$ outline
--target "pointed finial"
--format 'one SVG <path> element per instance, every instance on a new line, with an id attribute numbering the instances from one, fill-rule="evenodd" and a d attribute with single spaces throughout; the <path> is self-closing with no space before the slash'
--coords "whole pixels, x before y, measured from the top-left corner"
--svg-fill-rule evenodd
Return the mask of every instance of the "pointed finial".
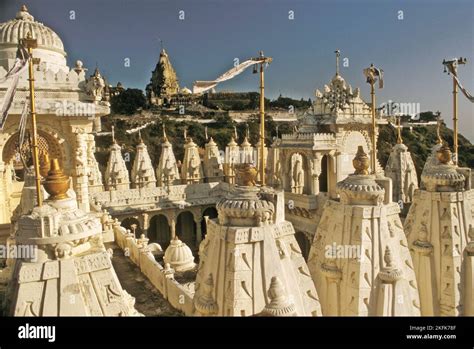
<path id="1" fill-rule="evenodd" d="M 401 134 L 401 116 L 397 116 L 399 117 L 396 117 L 397 123 L 397 144 L 402 144 L 403 142 L 403 140 Z"/>
<path id="2" fill-rule="evenodd" d="M 207 141 L 209 137 L 208 136 L 208 129 L 206 125 L 205 128 L 205 138 Z"/>
<path id="3" fill-rule="evenodd" d="M 388 245 L 387 244 L 384 254 L 384 260 L 386 264 L 386 268 L 392 268 L 393 259 L 392 256 L 391 251 Z"/>
<path id="4" fill-rule="evenodd" d="M 247 122 L 246 124 L 246 137 L 248 140 L 249 136 L 249 126 Z"/>
<path id="5" fill-rule="evenodd" d="M 438 160 L 441 164 L 447 164 L 451 163 L 452 158 L 452 154 L 450 149 L 447 143 L 445 141 L 439 150 L 438 150 L 436 155 Z"/>
<path id="6" fill-rule="evenodd" d="M 441 129 L 442 123 L 441 114 L 438 110 L 437 115 L 437 144 L 443 144 L 443 140 L 441 134 Z"/>
<path id="7" fill-rule="evenodd" d="M 369 161 L 369 159 L 367 155 L 364 151 L 362 146 L 358 146 L 358 150 L 354 159 L 353 160 L 353 165 L 355 169 L 355 170 L 354 174 L 359 175 L 368 175 Z"/>
<path id="8" fill-rule="evenodd" d="M 187 139 L 187 128 L 184 128 L 183 134 L 185 142 Z"/>
<path id="9" fill-rule="evenodd" d="M 234 130 L 234 137 L 236 141 L 238 137 L 237 134 L 237 130 L 236 126 L 233 126 Z"/>
<path id="10" fill-rule="evenodd" d="M 26 5 L 24 3 L 21 7 L 20 11 L 24 12 L 28 12 L 28 9 Z"/>
<path id="11" fill-rule="evenodd" d="M 139 138 L 139 142 L 142 143 L 143 143 L 143 140 L 141 134 L 141 129 L 139 129 L 138 132 Z"/>
<path id="12" fill-rule="evenodd" d="M 163 134 L 163 139 L 166 143 L 167 140 L 166 127 L 166 126 L 164 122 L 163 122 L 162 126 Z"/>
<path id="13" fill-rule="evenodd" d="M 112 139 L 113 143 L 116 143 L 114 128 L 113 124 L 111 127 L 111 131 Z"/>
<path id="14" fill-rule="evenodd" d="M 338 48 L 337 50 L 333 52 L 336 54 L 336 75 L 339 75 L 339 63 L 340 55 L 340 51 Z"/>

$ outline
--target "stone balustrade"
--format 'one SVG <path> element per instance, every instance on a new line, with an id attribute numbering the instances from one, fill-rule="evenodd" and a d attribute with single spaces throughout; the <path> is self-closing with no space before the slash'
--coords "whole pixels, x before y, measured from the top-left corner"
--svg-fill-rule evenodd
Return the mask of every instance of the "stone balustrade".
<path id="1" fill-rule="evenodd" d="M 186 316 L 190 316 L 194 315 L 194 307 L 193 303 L 194 291 L 194 283 L 189 284 L 189 287 L 181 284 L 174 279 L 174 269 L 164 267 L 156 261 L 154 256 L 148 247 L 147 243 L 148 239 L 138 239 L 131 233 L 117 223 L 113 226 L 116 244 L 123 250 L 125 254 L 134 264 L 138 266 L 141 272 L 173 307 L 178 310 L 183 312 Z"/>
<path id="2" fill-rule="evenodd" d="M 188 185 L 175 185 L 168 187 L 141 188 L 122 190 L 114 190 L 94 193 L 92 202 L 95 204 L 96 208 L 107 208 L 110 212 L 114 212 L 128 210 L 133 210 L 142 207 L 158 207 L 165 208 L 177 206 L 188 206 L 194 204 L 211 204 L 215 202 L 228 192 L 230 186 L 226 183 L 213 182 L 211 183 L 200 183 Z"/>

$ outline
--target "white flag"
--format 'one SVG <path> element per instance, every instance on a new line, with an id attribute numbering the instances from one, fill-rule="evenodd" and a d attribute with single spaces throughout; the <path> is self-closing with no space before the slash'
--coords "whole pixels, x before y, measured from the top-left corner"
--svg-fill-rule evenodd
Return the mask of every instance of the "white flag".
<path id="1" fill-rule="evenodd" d="M 240 74 L 244 71 L 250 66 L 264 62 L 264 60 L 247 60 L 224 73 L 215 80 L 211 81 L 196 81 L 193 85 L 193 94 L 201 93 L 213 88 L 218 85 L 218 83 L 231 79 Z"/>
<path id="2" fill-rule="evenodd" d="M 19 45 L 17 53 L 17 57 L 14 65 L 7 74 L 4 78 L 0 79 L 0 83 L 5 81 L 10 78 L 12 79 L 11 83 L 8 88 L 4 97 L 0 111 L 0 130 L 2 130 L 4 125 L 14 98 L 20 77 L 23 72 L 27 67 L 27 62 L 29 58 L 28 52 L 26 50 L 22 45 Z"/>

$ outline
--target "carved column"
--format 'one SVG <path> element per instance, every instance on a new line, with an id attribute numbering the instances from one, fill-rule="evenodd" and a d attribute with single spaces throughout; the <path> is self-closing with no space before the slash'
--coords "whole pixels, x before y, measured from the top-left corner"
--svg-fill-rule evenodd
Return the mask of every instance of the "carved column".
<path id="1" fill-rule="evenodd" d="M 194 216 L 195 217 L 194 219 L 196 226 L 196 247 L 199 247 L 200 244 L 202 239 L 202 228 L 201 230 L 202 217 L 198 217 Z"/>
<path id="2" fill-rule="evenodd" d="M 148 237 L 148 232 L 150 218 L 149 220 L 149 214 L 147 213 L 143 213 L 141 216 L 141 221 L 142 231 L 145 236 Z"/>
<path id="3" fill-rule="evenodd" d="M 73 171 L 73 177 L 74 189 L 76 193 L 77 197 L 76 199 L 78 203 L 79 208 L 88 213 L 90 209 L 89 206 L 89 198 L 88 179 L 87 172 L 88 174 L 87 159 L 87 143 L 86 139 L 87 135 L 82 129 L 77 129 L 75 135 L 75 167 Z"/>

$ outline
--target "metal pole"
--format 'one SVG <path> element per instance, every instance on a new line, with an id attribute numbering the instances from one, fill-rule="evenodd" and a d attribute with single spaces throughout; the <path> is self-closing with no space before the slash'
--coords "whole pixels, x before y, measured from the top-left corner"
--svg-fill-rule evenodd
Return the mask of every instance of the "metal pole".
<path id="1" fill-rule="evenodd" d="M 261 63 L 260 66 L 260 155 L 261 159 L 260 164 L 261 185 L 264 186 L 265 184 L 265 158 L 264 154 L 265 144 L 265 122 L 264 99 L 264 63 Z M 263 53 L 260 54 L 263 56 Z"/>
<path id="2" fill-rule="evenodd" d="M 28 34 L 26 39 L 29 56 L 29 79 L 30 101 L 31 114 L 32 130 L 32 148 L 35 176 L 36 189 L 37 197 L 37 203 L 41 208 L 43 201 L 41 189 L 41 180 L 39 164 L 39 158 L 37 133 L 36 114 L 35 105 L 34 82 L 33 57 L 32 53 L 34 45 L 28 44 L 28 39 L 32 40 L 30 34 Z"/>
<path id="3" fill-rule="evenodd" d="M 453 122 L 454 144 L 454 164 L 458 166 L 458 113 L 457 96 L 458 90 L 456 81 L 454 77 L 455 75 L 456 77 L 456 71 L 454 71 L 453 76 Z"/>
<path id="4" fill-rule="evenodd" d="M 371 104 L 372 118 L 372 130 L 371 134 L 372 148 L 372 173 L 375 174 L 376 172 L 376 151 L 377 147 L 376 142 L 376 134 L 375 136 L 376 129 L 375 108 L 375 102 L 376 104 L 375 95 L 375 89 L 374 87 L 375 81 L 373 81 L 369 84 L 371 84 L 371 100 L 372 106 Z"/>

